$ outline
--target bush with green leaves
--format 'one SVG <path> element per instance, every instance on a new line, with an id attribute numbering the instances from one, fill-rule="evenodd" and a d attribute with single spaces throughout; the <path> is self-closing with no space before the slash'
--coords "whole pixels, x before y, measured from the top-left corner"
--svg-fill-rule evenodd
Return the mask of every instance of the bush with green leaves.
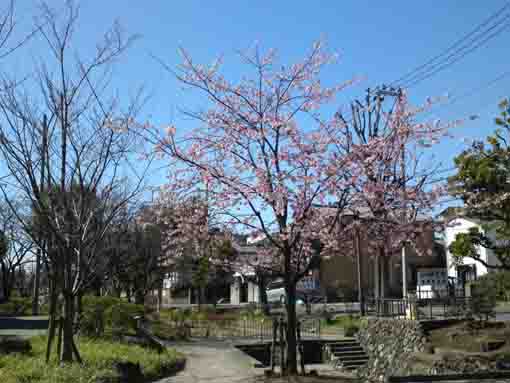
<path id="1" fill-rule="evenodd" d="M 144 306 L 129 303 L 119 298 L 104 296 L 106 297 L 86 296 L 82 300 L 83 310 L 80 322 L 80 332 L 85 335 L 93 337 L 99 337 L 103 336 L 105 331 L 109 332 L 117 336 L 123 333 L 135 332 L 136 322 L 132 317 L 144 314 Z"/>
<path id="2" fill-rule="evenodd" d="M 143 306 L 125 302 L 119 302 L 107 309 L 105 313 L 105 323 L 111 330 L 113 335 L 116 336 L 136 330 L 136 321 L 134 317 L 144 315 L 144 308 Z"/>
<path id="3" fill-rule="evenodd" d="M 31 311 L 31 305 L 32 303 L 30 298 L 24 297 L 11 297 L 7 302 L 0 304 L 0 315 L 30 315 Z"/>
<path id="4" fill-rule="evenodd" d="M 493 288 L 497 299 L 503 301 L 510 301 L 510 271 L 495 271 L 497 272 L 492 272 L 485 275 L 479 279 L 486 280 L 491 280 L 491 288 Z"/>
<path id="5" fill-rule="evenodd" d="M 470 314 L 480 320 L 487 320 L 491 317 L 495 316 L 494 310 L 497 304 L 498 291 L 497 291 L 495 279 L 489 275 L 480 278 L 476 282 L 472 284 L 472 292 Z"/>
<path id="6" fill-rule="evenodd" d="M 350 337 L 354 336 L 359 330 L 362 323 L 362 319 L 358 316 L 350 315 L 346 315 L 334 316 L 331 314 L 330 316 L 325 318 L 325 326 L 339 329 L 343 329 L 345 336 Z"/>

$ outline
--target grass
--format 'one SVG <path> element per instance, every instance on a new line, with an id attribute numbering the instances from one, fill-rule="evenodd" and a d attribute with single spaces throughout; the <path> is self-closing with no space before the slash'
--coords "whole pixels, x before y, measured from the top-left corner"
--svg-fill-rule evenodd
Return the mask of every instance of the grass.
<path id="1" fill-rule="evenodd" d="M 84 338 L 78 339 L 78 345 L 84 364 L 80 365 L 76 363 L 60 366 L 54 358 L 47 366 L 44 361 L 44 357 L 46 341 L 46 337 L 35 337 L 31 339 L 32 351 L 29 355 L 12 354 L 0 356 L 0 382 L 5 383 L 93 383 L 99 378 L 112 378 L 116 376 L 116 372 L 113 367 L 115 362 L 127 362 L 140 363 L 144 375 L 149 381 L 164 377 L 174 370 L 178 364 L 182 362 L 182 356 L 174 350 L 168 350 L 160 355 L 155 351 L 135 345 L 122 344 L 110 341 Z"/>

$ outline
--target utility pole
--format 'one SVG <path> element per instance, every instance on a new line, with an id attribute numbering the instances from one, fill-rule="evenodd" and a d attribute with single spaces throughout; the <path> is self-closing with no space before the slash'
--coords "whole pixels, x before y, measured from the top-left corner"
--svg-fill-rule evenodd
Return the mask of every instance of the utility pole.
<path id="1" fill-rule="evenodd" d="M 355 227 L 355 247 L 357 266 L 358 293 L 358 300 L 360 308 L 360 315 L 365 316 L 364 294 L 363 289 L 363 275 L 361 259 L 361 244 L 359 227 Z"/>
<path id="2" fill-rule="evenodd" d="M 40 274 L 42 253 L 42 249 L 45 244 L 44 234 L 41 228 L 41 222 L 38 222 L 39 240 L 38 248 L 36 254 L 35 274 L 33 290 L 32 313 L 35 316 L 39 314 L 39 302 L 40 280 Z M 48 134 L 47 117 L 46 115 L 43 116 L 42 131 L 41 156 L 40 188 L 41 194 L 44 190 L 46 162 L 47 160 L 47 136 Z"/>
<path id="3" fill-rule="evenodd" d="M 402 186 L 404 198 L 404 205 L 402 209 L 402 224 L 405 224 L 407 220 L 407 214 L 406 209 L 407 205 L 406 200 L 407 193 L 406 192 L 406 166 L 405 145 L 403 142 L 401 145 L 401 168 Z M 408 294 L 407 277 L 407 270 L 406 247 L 406 241 L 402 245 L 402 290 L 403 300 L 407 299 Z M 399 98 L 401 95 L 401 91 L 398 96 Z"/>
<path id="4" fill-rule="evenodd" d="M 402 89 L 384 85 L 371 89 L 367 89 L 365 100 L 361 101 L 357 100 L 351 103 L 351 110 L 352 116 L 349 121 L 345 120 L 340 114 L 340 118 L 346 123 L 351 123 L 356 136 L 359 141 L 366 144 L 370 139 L 384 136 L 387 132 L 389 117 L 393 114 L 393 109 L 399 99 L 402 95 Z M 379 254 L 373 261 L 377 263 L 376 272 L 378 294 L 383 297 L 386 284 L 384 283 L 386 264 L 385 260 Z M 385 113 L 383 110 L 385 103 L 391 105 L 389 110 Z M 363 277 L 358 271 L 358 279 Z M 389 115 L 384 119 L 384 114 Z M 359 244 L 359 236 L 356 240 Z M 357 270 L 361 270 L 360 265 Z M 392 104 L 391 100 L 395 100 Z"/>

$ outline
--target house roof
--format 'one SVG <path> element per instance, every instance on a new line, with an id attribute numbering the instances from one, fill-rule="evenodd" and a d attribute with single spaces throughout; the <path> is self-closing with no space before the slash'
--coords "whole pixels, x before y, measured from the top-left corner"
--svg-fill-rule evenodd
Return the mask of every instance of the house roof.
<path id="1" fill-rule="evenodd" d="M 462 218 L 477 224 L 482 224 L 483 220 L 479 218 L 469 215 L 463 207 L 448 207 L 441 212 L 438 216 L 442 218 L 446 224 L 447 223 L 458 218 Z"/>

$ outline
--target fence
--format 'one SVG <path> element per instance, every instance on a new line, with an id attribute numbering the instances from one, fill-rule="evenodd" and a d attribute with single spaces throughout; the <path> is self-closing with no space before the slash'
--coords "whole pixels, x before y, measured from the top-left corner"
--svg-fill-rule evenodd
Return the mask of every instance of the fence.
<path id="1" fill-rule="evenodd" d="M 191 332 L 191 336 L 196 337 L 231 338 L 250 338 L 263 340 L 273 338 L 273 322 L 280 319 L 277 317 L 265 318 L 220 319 L 216 320 L 207 319 L 205 320 L 192 320 L 188 322 Z M 300 320 L 301 336 L 305 338 L 320 337 L 320 318 L 306 318 Z"/>
<path id="2" fill-rule="evenodd" d="M 419 320 L 446 319 L 457 319 L 471 317 L 475 314 L 488 317 L 492 311 L 492 306 L 486 303 L 482 300 L 475 300 L 469 297 L 452 297 L 448 298 L 411 300 L 409 299 L 374 299 L 367 302 L 367 314 L 379 317 L 406 317 Z"/>

